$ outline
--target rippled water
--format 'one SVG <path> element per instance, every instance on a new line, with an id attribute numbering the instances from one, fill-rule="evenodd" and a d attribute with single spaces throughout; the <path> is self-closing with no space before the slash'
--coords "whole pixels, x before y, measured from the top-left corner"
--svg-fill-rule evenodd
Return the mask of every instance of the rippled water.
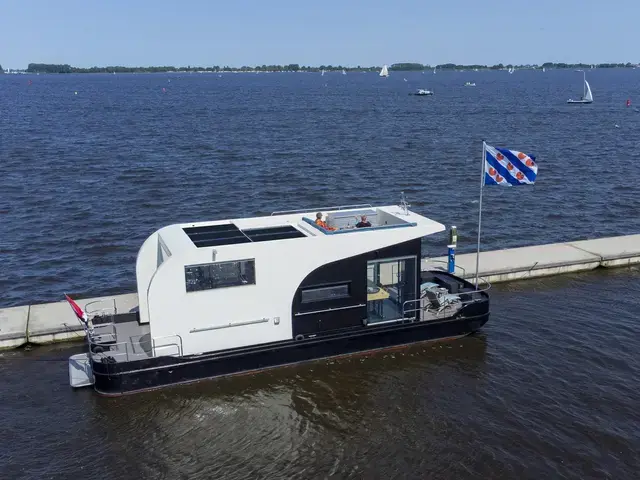
<path id="1" fill-rule="evenodd" d="M 565 100 L 582 92 L 582 74 L 560 70 L 543 73 L 539 71 L 498 72 L 394 73 L 385 80 L 374 74 L 319 74 L 132 75 L 0 76 L 0 307 L 58 300 L 63 291 L 83 296 L 135 291 L 134 265 L 138 248 L 151 231 L 171 223 L 263 214 L 280 209 L 351 203 L 396 203 L 403 189 L 416 211 L 460 228 L 461 251 L 473 249 L 482 138 L 495 145 L 524 149 L 537 155 L 541 171 L 536 187 L 486 191 L 485 246 L 495 248 L 639 232 L 640 170 L 634 167 L 640 160 L 637 136 L 640 120 L 637 107 L 625 108 L 625 100 L 640 89 L 640 70 L 596 70 L 588 73 L 596 103 L 586 106 L 567 106 Z M 418 87 L 435 89 L 436 96 L 425 98 L 407 95 Z M 430 253 L 443 254 L 444 236 L 429 243 Z M 465 81 L 476 81 L 476 88 L 463 87 Z"/>
<path id="2" fill-rule="evenodd" d="M 624 107 L 625 99 L 640 89 L 640 73 L 632 69 L 588 72 L 596 102 L 589 106 L 566 106 L 565 100 L 581 92 L 581 75 L 574 72 L 399 73 L 382 80 L 376 74 L 183 75 L 0 76 L 0 306 L 59 300 L 63 290 L 85 296 L 134 291 L 134 260 L 141 242 L 154 230 L 169 223 L 263 214 L 278 209 L 367 202 L 394 203 L 403 189 L 416 211 L 460 228 L 462 252 L 474 247 L 481 140 L 537 154 L 541 172 L 535 188 L 486 190 L 485 246 L 495 248 L 639 232 L 638 109 Z M 0 414 L 4 442 L 0 442 L 0 479 L 374 478 L 495 479 L 583 478 L 635 479 L 640 469 L 640 417 L 637 400 L 640 389 L 639 268 L 512 283 L 494 288 L 491 319 L 480 335 L 449 343 L 421 345 L 391 352 L 323 362 L 117 399 L 107 399 L 68 388 L 66 357 L 82 348 L 65 346 L 0 353 Z M 443 236 L 425 243 L 428 253 L 443 254 Z M 417 87 L 436 89 L 435 97 L 423 98 L 406 95 Z M 462 87 L 467 80 L 477 82 L 477 88 Z"/>
<path id="3" fill-rule="evenodd" d="M 310 364 L 113 399 L 98 397 L 90 390 L 73 391 L 68 387 L 66 357 L 80 348 L 56 347 L 0 353 L 0 411 L 4 441 L 0 445 L 0 477 L 15 479 L 211 479 L 279 478 L 584 479 L 636 479 L 640 468 L 640 413 L 637 406 L 640 387 L 640 326 L 636 317 L 640 307 L 640 269 L 624 269 L 519 282 L 495 287 L 492 298 L 492 318 L 479 335 L 452 342 L 429 343 L 389 352 Z"/>

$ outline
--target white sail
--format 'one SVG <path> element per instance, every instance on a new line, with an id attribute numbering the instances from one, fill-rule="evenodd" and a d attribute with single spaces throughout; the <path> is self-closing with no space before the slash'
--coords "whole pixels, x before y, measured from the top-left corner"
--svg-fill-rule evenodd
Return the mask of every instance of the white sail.
<path id="1" fill-rule="evenodd" d="M 584 100 L 591 101 L 589 102 L 593 101 L 593 98 L 591 90 L 589 84 L 585 78 L 585 93 Z"/>
<path id="2" fill-rule="evenodd" d="M 387 77 L 389 76 L 388 69 L 387 65 L 384 65 L 381 70 L 379 75 L 382 77 Z"/>
<path id="3" fill-rule="evenodd" d="M 321 72 L 321 76 L 324 76 L 325 72 L 324 68 Z"/>
<path id="4" fill-rule="evenodd" d="M 346 75 L 347 74 L 345 70 L 343 68 L 342 73 L 342 75 Z"/>

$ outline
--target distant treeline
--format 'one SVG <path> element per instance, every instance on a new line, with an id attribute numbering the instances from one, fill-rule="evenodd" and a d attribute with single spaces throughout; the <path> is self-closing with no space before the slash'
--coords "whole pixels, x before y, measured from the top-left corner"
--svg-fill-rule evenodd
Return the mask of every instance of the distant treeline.
<path id="1" fill-rule="evenodd" d="M 286 71 L 319 72 L 323 70 L 328 71 L 379 71 L 382 66 L 367 66 L 348 67 L 337 65 L 306 66 L 297 64 L 249 66 L 236 67 L 224 66 L 211 66 L 207 67 L 190 65 L 181 67 L 167 66 L 134 67 L 114 66 L 97 67 L 86 68 L 74 67 L 67 64 L 52 64 L 30 63 L 26 72 L 31 73 L 141 73 L 168 72 L 277 72 Z M 617 68 L 629 68 L 637 66 L 631 63 L 572 64 L 547 62 L 541 65 L 526 65 L 498 64 L 489 66 L 485 65 L 463 65 L 450 63 L 432 66 L 418 63 L 397 63 L 390 66 L 389 70 L 402 71 L 420 71 L 436 69 L 441 70 L 497 70 L 513 68 L 518 69 L 531 69 L 538 68 L 557 69 Z"/>
<path id="2" fill-rule="evenodd" d="M 268 71 L 272 72 L 285 71 L 303 71 L 318 72 L 323 70 L 330 71 L 376 71 L 381 68 L 376 66 L 368 67 L 351 67 L 327 65 L 322 65 L 318 67 L 304 66 L 298 64 L 278 65 L 268 65 L 233 67 L 227 66 L 193 66 L 189 65 L 180 67 L 170 66 L 131 67 L 117 66 L 93 67 L 87 68 L 73 67 L 67 64 L 40 64 L 30 63 L 26 71 L 29 73 L 142 73 L 165 72 L 228 72 L 232 71 L 243 72 Z"/>

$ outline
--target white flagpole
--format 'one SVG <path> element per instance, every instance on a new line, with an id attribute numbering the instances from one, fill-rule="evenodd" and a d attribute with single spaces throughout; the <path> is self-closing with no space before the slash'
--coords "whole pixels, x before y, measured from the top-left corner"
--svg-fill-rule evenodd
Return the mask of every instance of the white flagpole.
<path id="1" fill-rule="evenodd" d="M 479 256 L 480 252 L 481 232 L 482 210 L 482 202 L 484 182 L 485 173 L 486 153 L 486 143 L 483 139 L 482 160 L 480 192 L 479 203 L 478 226 L 477 251 L 476 258 L 476 271 L 475 286 L 476 290 L 478 289 L 479 277 Z"/>

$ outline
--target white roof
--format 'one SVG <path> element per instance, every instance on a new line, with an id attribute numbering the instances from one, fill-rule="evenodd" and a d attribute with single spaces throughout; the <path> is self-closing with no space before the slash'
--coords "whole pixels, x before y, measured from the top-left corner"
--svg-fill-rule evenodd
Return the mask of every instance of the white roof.
<path id="1" fill-rule="evenodd" d="M 346 235 L 378 235 L 390 229 L 405 228 L 408 239 L 421 237 L 444 231 L 445 225 L 418 214 L 409 210 L 405 211 L 399 206 L 372 207 L 352 208 L 337 210 L 326 210 L 322 211 L 324 218 L 329 218 L 329 225 L 333 221 L 337 222 L 341 219 L 349 218 L 353 224 L 360 215 L 365 214 L 374 222 L 373 227 L 364 229 L 342 228 L 333 232 L 324 231 L 313 224 L 317 211 L 312 211 L 278 214 L 267 216 L 187 223 L 169 225 L 157 231 L 163 241 L 172 252 L 199 249 L 218 249 L 235 243 L 227 244 L 223 241 L 214 245 L 197 246 L 184 229 L 207 227 L 219 225 L 234 225 L 240 230 L 239 235 L 246 230 L 291 226 L 303 234 L 296 238 L 276 239 L 272 241 L 306 241 L 308 237 L 323 238 L 327 241 Z M 384 218 L 385 224 L 377 225 L 376 219 L 381 220 Z"/>

